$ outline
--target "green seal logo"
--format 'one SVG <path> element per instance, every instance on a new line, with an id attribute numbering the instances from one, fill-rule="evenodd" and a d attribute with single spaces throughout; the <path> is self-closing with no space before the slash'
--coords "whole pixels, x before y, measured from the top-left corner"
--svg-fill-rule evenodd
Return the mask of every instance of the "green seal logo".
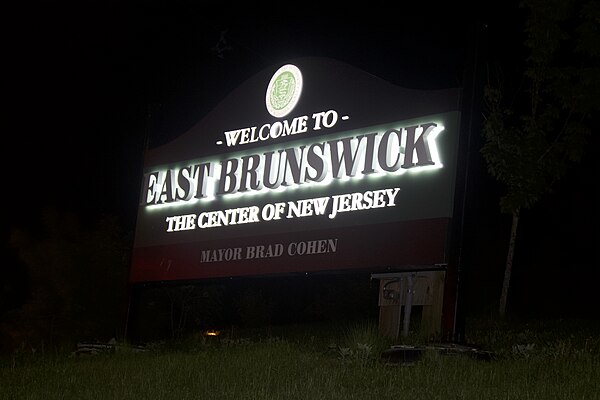
<path id="1" fill-rule="evenodd" d="M 273 87 L 270 94 L 270 102 L 272 107 L 276 110 L 280 110 L 286 107 L 290 102 L 295 91 L 295 80 L 292 74 L 288 72 L 283 72 L 276 77 L 274 83 Z"/>
<path id="2" fill-rule="evenodd" d="M 275 117 L 280 118 L 288 114 L 296 105 L 300 96 L 302 88 L 302 76 L 300 70 L 294 65 L 288 64 L 278 69 L 272 77 L 269 83 L 266 94 L 266 106 L 269 113 Z"/>

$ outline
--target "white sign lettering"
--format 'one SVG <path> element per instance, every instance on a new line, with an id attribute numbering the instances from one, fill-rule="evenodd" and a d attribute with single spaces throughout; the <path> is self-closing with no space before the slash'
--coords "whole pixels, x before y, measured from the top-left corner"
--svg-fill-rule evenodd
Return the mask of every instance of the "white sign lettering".
<path id="1" fill-rule="evenodd" d="M 169 216 L 165 218 L 167 232 L 173 232 L 221 227 L 275 220 L 299 218 L 327 215 L 329 219 L 335 218 L 339 213 L 343 213 L 395 206 L 397 196 L 401 188 L 385 189 L 337 195 L 276 203 L 268 203 L 261 208 L 257 206 L 251 206 L 212 211 L 207 211 L 196 214 L 190 214 Z"/>
<path id="2" fill-rule="evenodd" d="M 262 152 L 224 159 L 218 162 L 198 162 L 179 168 L 172 168 L 146 173 L 144 177 L 144 194 L 141 205 L 182 204 L 199 199 L 281 189 L 294 185 L 322 184 L 332 180 L 359 178 L 375 174 L 390 174 L 409 170 L 413 171 L 443 167 L 438 155 L 435 139 L 444 126 L 431 122 L 389 129 L 385 131 L 363 134 Z M 250 128 L 229 132 L 228 143 L 243 143 L 260 140 L 261 132 Z M 318 119 L 320 127 L 335 123 L 334 114 L 323 113 Z M 232 216 L 234 220 L 247 218 L 240 216 Z M 296 127 L 305 126 L 297 122 Z M 246 217 L 252 222 L 254 217 Z M 345 204 L 339 211 L 346 209 Z M 174 226 L 180 222 L 173 221 Z"/>

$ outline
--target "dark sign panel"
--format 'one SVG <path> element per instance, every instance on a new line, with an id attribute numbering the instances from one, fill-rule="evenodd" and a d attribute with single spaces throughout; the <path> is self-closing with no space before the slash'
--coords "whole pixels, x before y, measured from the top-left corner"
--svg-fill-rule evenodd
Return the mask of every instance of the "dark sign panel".
<path id="1" fill-rule="evenodd" d="M 318 58 L 303 58 L 259 73 L 233 92 L 199 123 L 176 140 L 146 153 L 131 274 L 132 282 L 177 280 L 331 270 L 401 268 L 447 263 L 446 247 L 453 206 L 459 131 L 459 90 L 423 91 L 400 88 L 340 62 Z"/>

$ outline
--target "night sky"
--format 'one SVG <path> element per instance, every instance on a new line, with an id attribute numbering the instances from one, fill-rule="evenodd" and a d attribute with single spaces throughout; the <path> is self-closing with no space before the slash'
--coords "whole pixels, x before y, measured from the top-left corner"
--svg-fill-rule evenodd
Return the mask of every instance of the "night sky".
<path id="1" fill-rule="evenodd" d="M 208 6 L 199 2 L 139 2 L 84 1 L 80 2 L 33 2 L 6 15 L 12 22 L 4 50 L 5 80 L 8 84 L 8 126 L 5 130 L 4 165 L 4 234 L 8 234 L 11 226 L 32 224 L 43 208 L 49 206 L 78 213 L 82 218 L 91 220 L 105 214 L 118 215 L 126 229 L 133 231 L 141 179 L 144 146 L 163 143 L 186 131 L 240 83 L 265 68 L 281 65 L 293 57 L 320 56 L 339 59 L 400 86 L 424 89 L 458 87 L 464 83 L 470 43 L 484 43 L 478 52 L 479 60 L 501 61 L 508 77 L 522 64 L 522 10 L 512 2 L 494 2 L 484 10 L 423 4 L 419 8 L 387 7 L 372 4 L 370 10 L 335 9 L 319 10 L 297 2 L 294 9 L 277 9 L 272 13 Z M 530 291 L 563 297 L 569 306 L 597 313 L 590 304 L 597 301 L 598 274 L 592 266 L 597 260 L 596 210 L 595 169 L 589 154 L 583 165 L 574 169 L 521 223 L 522 242 L 518 244 L 514 277 L 515 297 L 524 303 L 535 302 L 531 309 L 544 311 L 561 305 L 559 300 L 528 300 Z M 503 190 L 486 175 L 484 166 L 474 164 L 473 175 L 479 179 L 476 210 L 481 213 L 472 244 L 472 264 L 489 264 L 474 272 L 470 284 L 479 279 L 487 285 L 472 285 L 471 296 L 483 295 L 490 282 L 500 282 L 511 217 L 499 215 L 498 198 Z M 537 273 L 524 276 L 524 264 Z"/>
<path id="2" fill-rule="evenodd" d="M 183 132 L 202 117 L 240 83 L 261 70 L 300 56 L 323 56 L 339 59 L 402 86 L 418 88 L 455 87 L 461 85 L 471 20 L 466 14 L 426 10 L 401 10 L 392 15 L 382 9 L 358 16 L 355 12 L 298 10 L 297 15 L 282 11 L 280 15 L 209 8 L 190 2 L 168 2 L 168 7 L 157 2 L 141 2 L 139 6 L 118 2 L 93 1 L 80 4 L 73 2 L 38 2 L 14 12 L 15 24 L 8 43 L 8 83 L 11 99 L 7 114 L 12 122 L 9 157 L 12 168 L 8 174 L 12 195 L 5 199 L 21 209 L 33 210 L 43 203 L 90 213 L 115 212 L 128 218 L 136 209 L 144 144 L 147 137 L 150 145 L 163 143 Z M 151 123 L 147 117 L 150 111 L 155 117 Z"/>

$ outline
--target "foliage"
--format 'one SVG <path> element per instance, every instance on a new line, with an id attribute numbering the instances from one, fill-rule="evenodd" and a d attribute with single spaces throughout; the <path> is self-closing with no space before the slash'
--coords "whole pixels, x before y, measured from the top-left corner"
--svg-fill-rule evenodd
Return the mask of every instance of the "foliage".
<path id="1" fill-rule="evenodd" d="M 490 350 L 501 353 L 501 357 L 490 361 L 482 361 L 467 357 L 431 354 L 409 367 L 376 362 L 378 353 L 374 346 L 367 352 L 373 331 L 373 325 L 363 324 L 343 330 L 331 328 L 323 330 L 336 334 L 314 343 L 314 327 L 296 326 L 268 337 L 247 335 L 243 332 L 221 343 L 200 343 L 187 349 L 162 347 L 141 353 L 118 352 L 87 357 L 37 355 L 33 356 L 0 358 L 0 398 L 21 399 L 75 398 L 84 399 L 121 398 L 136 399 L 185 399 L 208 398 L 233 399 L 313 399 L 317 398 L 338 399 L 391 398 L 438 399 L 504 399 L 509 398 L 548 399 L 574 399 L 595 398 L 600 389 L 600 333 L 597 321 L 525 321 L 469 320 L 467 324 L 473 340 L 492 344 Z M 342 345 L 358 341 L 363 344 L 351 350 L 362 350 L 351 357 L 342 357 L 340 353 L 329 351 L 327 343 L 333 341 Z M 363 362 L 365 353 L 371 354 L 368 362 Z"/>
<path id="2" fill-rule="evenodd" d="M 530 208 L 546 193 L 551 190 L 554 182 L 563 176 L 571 162 L 579 161 L 585 152 L 587 140 L 591 132 L 590 122 L 600 107 L 600 35 L 597 28 L 600 17 L 600 6 L 592 2 L 527 0 L 522 3 L 529 13 L 525 30 L 526 38 L 525 45 L 529 53 L 522 79 L 525 89 L 512 94 L 500 77 L 493 78 L 484 89 L 487 110 L 483 130 L 485 142 L 482 152 L 491 175 L 506 185 L 506 194 L 501 200 L 502 211 L 511 213 L 521 208 Z"/>
<path id="3" fill-rule="evenodd" d="M 346 329 L 342 336 L 339 344 L 335 346 L 338 354 L 341 359 L 347 362 L 352 362 L 364 366 L 370 363 L 377 361 L 382 351 L 389 347 L 392 343 L 391 339 L 385 338 L 379 331 L 377 325 L 370 321 L 366 321 L 356 323 Z"/>
<path id="4" fill-rule="evenodd" d="M 36 232 L 15 228 L 11 234 L 11 245 L 16 249 L 19 258 L 26 268 L 30 283 L 30 296 L 23 306 L 4 316 L 3 327 L 13 345 L 41 349 L 53 347 L 72 341 L 90 339 L 107 339 L 117 336 L 123 320 L 129 259 L 129 241 L 114 217 L 106 217 L 98 220 L 91 226 L 85 226 L 74 214 L 62 213 L 53 209 L 46 209 L 41 218 L 41 229 Z"/>
<path id="5" fill-rule="evenodd" d="M 585 151 L 588 138 L 592 133 L 591 122 L 600 107 L 600 34 L 598 30 L 600 18 L 600 8 L 597 3 L 572 0 L 524 0 L 522 4 L 528 12 L 525 29 L 526 39 L 525 44 L 528 54 L 521 80 L 525 89 L 511 94 L 499 77 L 496 82 L 491 82 L 483 89 L 487 107 L 486 118 L 483 125 L 484 144 L 481 150 L 490 174 L 506 186 L 506 194 L 499 200 L 502 211 L 512 214 L 512 224 L 499 309 L 500 316 L 505 316 L 518 225 L 522 209 L 532 208 L 544 194 L 551 191 L 555 182 L 566 174 L 569 166 L 574 162 L 580 161 Z"/>

